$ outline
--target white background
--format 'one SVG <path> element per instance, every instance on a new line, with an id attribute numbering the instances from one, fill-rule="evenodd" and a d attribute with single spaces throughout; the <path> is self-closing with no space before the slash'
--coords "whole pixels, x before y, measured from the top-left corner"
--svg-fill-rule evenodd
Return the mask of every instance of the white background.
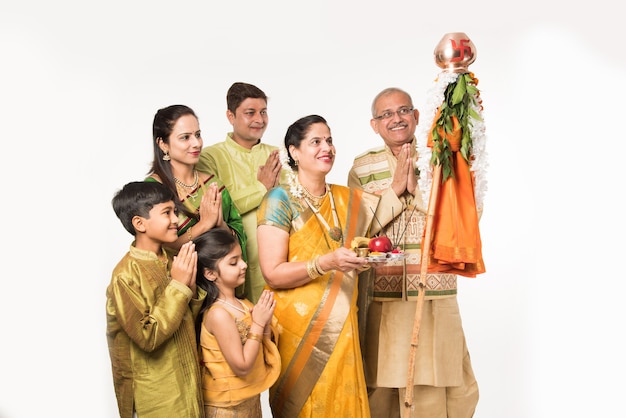
<path id="1" fill-rule="evenodd" d="M 489 2 L 483 1 L 260 1 L 206 2 L 194 1 L 45 1 L 23 2 L 3 0 L 0 6 L 0 171 L 5 193 L 1 203 L 4 237 L 0 294 L 0 417 L 114 417 L 117 413 L 105 336 L 105 291 L 112 269 L 132 240 L 114 215 L 110 203 L 113 193 L 128 181 L 143 179 L 151 160 L 151 122 L 157 108 L 181 102 L 197 111 L 206 145 L 221 141 L 230 127 L 225 116 L 227 88 L 236 80 L 256 84 L 269 95 L 270 124 L 263 141 L 280 146 L 287 126 L 301 116 L 317 112 L 328 119 L 339 154 L 329 180 L 344 185 L 353 156 L 382 142 L 369 127 L 371 101 L 378 91 L 392 85 L 408 90 L 419 108 L 440 69 L 434 64 L 433 49 L 446 32 L 466 32 L 477 48 L 477 61 L 469 68 L 477 75 L 483 100 L 489 158 L 489 184 L 481 226 L 486 273 L 475 279 L 460 278 L 459 301 L 480 395 L 476 418 L 580 416 L 609 417 L 623 410 L 624 340 L 622 284 L 624 280 L 623 159 L 626 60 L 621 15 L 616 3 L 603 0 L 580 4 L 562 1 Z"/>

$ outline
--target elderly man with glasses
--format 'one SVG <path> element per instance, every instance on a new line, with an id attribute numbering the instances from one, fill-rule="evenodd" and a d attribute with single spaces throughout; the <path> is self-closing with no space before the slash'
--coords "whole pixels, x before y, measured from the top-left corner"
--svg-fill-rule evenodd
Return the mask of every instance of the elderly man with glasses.
<path id="1" fill-rule="evenodd" d="M 375 213 L 375 222 L 380 222 L 381 234 L 390 238 L 395 248 L 401 249 L 406 257 L 383 263 L 375 264 L 373 268 L 361 273 L 359 281 L 360 328 L 366 378 L 372 418 L 403 416 L 408 368 L 420 272 L 420 247 L 427 211 L 419 191 L 415 131 L 420 116 L 409 94 L 399 88 L 386 88 L 373 99 L 371 127 L 384 141 L 384 146 L 369 150 L 357 156 L 349 173 L 348 186 L 380 195 L 387 205 L 379 205 Z M 415 357 L 412 417 L 447 418 L 468 418 L 473 416 L 478 400 L 478 388 L 473 372 L 462 326 L 457 299 L 456 274 L 429 274 L 426 281 L 425 303 L 422 312 L 418 346 Z"/>

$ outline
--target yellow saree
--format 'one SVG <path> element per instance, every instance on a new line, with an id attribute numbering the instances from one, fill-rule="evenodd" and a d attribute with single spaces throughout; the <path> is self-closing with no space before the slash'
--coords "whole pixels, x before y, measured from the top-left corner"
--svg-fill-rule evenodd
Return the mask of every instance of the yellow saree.
<path id="1" fill-rule="evenodd" d="M 278 346 L 281 357 L 281 372 L 277 381 L 270 389 L 270 403 L 274 417 L 308 417 L 333 416 L 370 417 L 358 332 L 357 309 L 357 272 L 342 273 L 338 271 L 331 271 L 323 276 L 303 286 L 292 289 L 272 289 L 276 294 L 277 304 L 274 314 L 278 320 L 280 337 Z M 331 240 L 324 228 L 307 205 L 289 193 L 288 186 L 278 186 L 267 193 L 257 212 L 258 224 L 273 225 L 290 233 L 288 261 L 305 261 L 334 250 L 341 244 Z M 333 184 L 331 188 L 343 235 L 343 245 L 348 246 L 354 236 L 365 236 L 368 231 L 380 197 Z M 318 211 L 326 219 L 332 219 L 330 200 L 326 195 Z"/>

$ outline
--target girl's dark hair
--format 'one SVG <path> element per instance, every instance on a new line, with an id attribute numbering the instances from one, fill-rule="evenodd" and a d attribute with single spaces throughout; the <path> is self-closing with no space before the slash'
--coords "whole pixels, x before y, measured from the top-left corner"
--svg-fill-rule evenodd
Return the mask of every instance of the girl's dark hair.
<path id="1" fill-rule="evenodd" d="M 173 130 L 175 124 L 182 116 L 191 115 L 197 119 L 197 115 L 190 107 L 183 105 L 172 105 L 158 110 L 154 117 L 153 124 L 153 160 L 149 174 L 156 174 L 167 187 L 177 196 L 178 196 L 170 161 L 163 161 L 164 154 L 159 145 L 157 140 L 162 139 L 164 143 L 169 143 L 169 137 Z M 178 210 L 184 213 L 189 217 L 195 217 L 194 213 L 189 211 L 177 198 L 175 201 Z"/>
<path id="2" fill-rule="evenodd" d="M 284 146 L 287 151 L 289 159 L 288 164 L 293 170 L 297 170 L 297 166 L 289 150 L 290 145 L 294 145 L 298 149 L 300 148 L 300 144 L 305 137 L 311 126 L 312 125 L 318 123 L 322 123 L 328 126 L 327 121 L 322 116 L 316 115 L 310 115 L 300 118 L 288 127 L 284 141 Z"/>
<path id="3" fill-rule="evenodd" d="M 237 238 L 228 230 L 221 228 L 214 228 L 194 238 L 195 247 L 197 254 L 197 266 L 196 285 L 205 290 L 207 294 L 196 320 L 196 337 L 199 342 L 203 314 L 215 301 L 219 295 L 219 291 L 216 284 L 204 277 L 205 268 L 219 273 L 218 262 L 222 259 L 233 249 L 235 245 L 239 245 Z"/>

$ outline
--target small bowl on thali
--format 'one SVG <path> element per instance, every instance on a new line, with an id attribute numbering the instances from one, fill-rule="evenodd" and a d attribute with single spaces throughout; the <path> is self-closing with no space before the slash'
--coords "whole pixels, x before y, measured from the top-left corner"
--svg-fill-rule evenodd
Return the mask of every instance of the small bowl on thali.
<path id="1" fill-rule="evenodd" d="M 395 260 L 402 260 L 407 257 L 406 253 L 402 252 L 392 252 L 388 254 L 388 258 L 391 262 L 391 260 L 397 261 Z"/>
<path id="2" fill-rule="evenodd" d="M 368 257 L 367 258 L 368 262 L 372 263 L 383 262 L 387 261 L 388 257 L 388 253 L 382 253 L 370 252 Z"/>

